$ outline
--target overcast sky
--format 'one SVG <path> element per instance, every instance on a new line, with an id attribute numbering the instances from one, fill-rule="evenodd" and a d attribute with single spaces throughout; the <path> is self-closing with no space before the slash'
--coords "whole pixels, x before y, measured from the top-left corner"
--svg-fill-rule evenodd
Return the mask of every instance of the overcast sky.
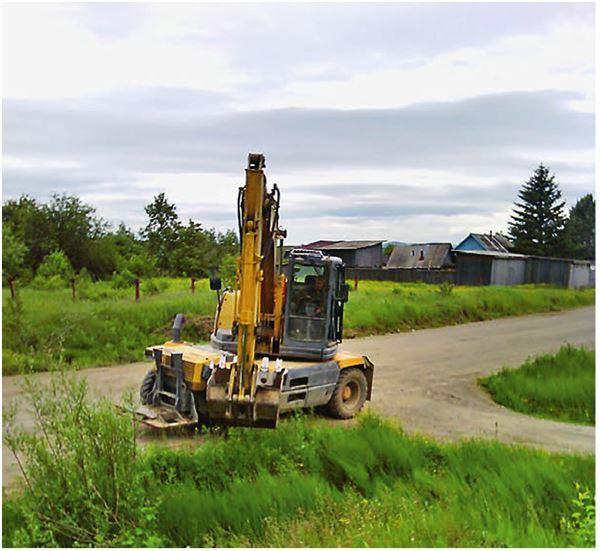
<path id="1" fill-rule="evenodd" d="M 250 150 L 266 154 L 268 179 L 282 190 L 282 221 L 292 245 L 319 239 L 390 239 L 402 241 L 459 241 L 471 231 L 504 230 L 517 190 L 541 161 L 555 173 L 569 206 L 594 187 L 594 4 L 513 4 L 146 5 L 132 4 L 3 5 L 3 199 L 14 198 L 25 193 L 45 201 L 54 192 L 74 193 L 97 208 L 98 213 L 115 225 L 122 221 L 136 230 L 146 222 L 143 207 L 164 190 L 184 220 L 190 217 L 218 230 L 235 227 L 235 198 Z"/>

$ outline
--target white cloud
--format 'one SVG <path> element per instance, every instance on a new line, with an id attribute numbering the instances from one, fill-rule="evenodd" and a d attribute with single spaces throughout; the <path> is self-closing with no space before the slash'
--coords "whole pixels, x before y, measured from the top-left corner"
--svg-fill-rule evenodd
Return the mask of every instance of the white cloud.
<path id="1" fill-rule="evenodd" d="M 188 87 L 211 91 L 229 90 L 244 83 L 243 77 L 228 67 L 223 54 L 214 48 L 177 42 L 170 34 L 168 19 L 148 23 L 123 38 L 99 36 L 82 24 L 81 20 L 64 7 L 50 4 L 40 5 L 5 5 L 3 28 L 3 65 L 4 97 L 17 98 L 50 98 L 73 97 L 131 87 L 154 86 Z"/>
<path id="2" fill-rule="evenodd" d="M 410 241 L 458 240 L 468 232 L 504 228 L 515 191 L 538 161 L 550 164 L 570 201 L 594 187 L 594 152 L 589 121 L 594 110 L 594 6 L 575 4 L 456 4 L 298 5 L 166 4 L 10 4 L 3 7 L 4 189 L 11 197 L 23 192 L 45 199 L 52 191 L 77 193 L 97 207 L 100 214 L 116 223 L 122 219 L 136 228 L 144 224 L 143 206 L 163 190 L 185 218 L 191 216 L 220 230 L 235 226 L 235 196 L 242 181 L 246 150 L 264 147 L 270 180 L 281 183 L 285 221 L 292 244 L 323 238 L 387 238 Z M 299 107 L 301 111 L 273 109 Z"/>
<path id="3" fill-rule="evenodd" d="M 581 110 L 593 112 L 594 90 L 594 30 L 593 21 L 557 25 L 548 33 L 540 35 L 523 35 L 504 38 L 485 47 L 465 48 L 429 58 L 419 60 L 404 68 L 380 68 L 367 72 L 360 72 L 346 79 L 321 80 L 299 79 L 287 83 L 282 90 L 275 90 L 259 99 L 257 103 L 246 107 L 300 107 L 353 109 L 358 108 L 389 108 L 430 101 L 447 101 L 493 93 L 517 91 L 552 90 L 574 91 L 583 94 L 584 98 L 572 104 Z"/>

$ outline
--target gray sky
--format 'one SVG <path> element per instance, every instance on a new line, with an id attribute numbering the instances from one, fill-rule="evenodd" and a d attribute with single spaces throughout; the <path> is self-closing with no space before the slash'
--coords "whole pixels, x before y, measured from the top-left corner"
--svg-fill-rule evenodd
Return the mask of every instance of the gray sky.
<path id="1" fill-rule="evenodd" d="M 282 220 L 292 244 L 323 239 L 391 239 L 403 241 L 459 241 L 470 231 L 504 230 L 517 190 L 539 162 L 547 164 L 556 175 L 569 206 L 594 187 L 594 4 L 244 4 L 127 4 L 3 5 L 3 199 L 26 193 L 45 201 L 52 192 L 76 193 L 114 224 L 122 220 L 136 229 L 145 223 L 144 205 L 163 190 L 184 219 L 190 217 L 219 230 L 235 227 L 235 198 L 249 151 L 266 153 L 268 178 L 282 189 Z"/>

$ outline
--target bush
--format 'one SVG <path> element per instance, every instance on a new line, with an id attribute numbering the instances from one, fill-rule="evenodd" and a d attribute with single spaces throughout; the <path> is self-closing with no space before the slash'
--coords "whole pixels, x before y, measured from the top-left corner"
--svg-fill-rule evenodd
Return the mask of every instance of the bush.
<path id="1" fill-rule="evenodd" d="M 4 428 L 9 447 L 22 455 L 28 480 L 25 490 L 3 499 L 3 542 L 5 546 L 87 545 L 92 546 L 166 546 L 305 547 L 508 546 L 562 546 L 584 542 L 593 544 L 593 514 L 594 457 L 552 455 L 528 448 L 505 446 L 495 442 L 472 441 L 453 444 L 438 444 L 403 434 L 395 425 L 366 414 L 352 427 L 331 426 L 301 415 L 283 420 L 277 430 L 230 429 L 222 439 L 213 433 L 206 436 L 202 445 L 175 449 L 155 446 L 142 451 L 137 450 L 130 416 L 118 416 L 110 403 L 91 404 L 83 383 L 65 382 L 55 379 L 51 389 L 32 388 L 32 407 L 42 417 L 33 436 L 15 430 L 10 413 Z M 570 505 L 575 481 L 590 491 L 581 491 L 574 509 Z"/>
<path id="2" fill-rule="evenodd" d="M 451 295 L 453 290 L 454 290 L 454 284 L 447 282 L 443 282 L 439 287 L 438 291 L 441 296 L 449 296 Z"/>
<path id="3" fill-rule="evenodd" d="M 56 251 L 46 256 L 37 270 L 32 284 L 33 287 L 43 289 L 57 289 L 65 287 L 69 285 L 71 280 L 74 276 L 74 271 L 66 255 L 61 251 Z"/>
<path id="4" fill-rule="evenodd" d="M 150 279 L 142 281 L 141 288 L 142 296 L 143 294 L 152 295 L 156 295 L 161 293 L 165 291 L 168 287 L 168 282 L 164 280 L 160 279 Z"/>
<path id="5" fill-rule="evenodd" d="M 18 459 L 28 490 L 23 499 L 12 504 L 8 509 L 13 525 L 9 538 L 9 545 L 28 546 L 100 546 L 116 544 L 137 526 L 143 526 L 145 509 L 142 474 L 136 463 L 137 452 L 134 427 L 131 416 L 116 416 L 114 405 L 107 401 L 92 403 L 84 380 L 77 382 L 71 374 L 64 372 L 55 374 L 49 386 L 39 386 L 39 382 L 26 379 L 25 389 L 35 414 L 34 432 L 27 432 L 15 425 L 14 412 L 5 418 L 4 442 Z"/>
<path id="6" fill-rule="evenodd" d="M 223 287 L 233 288 L 235 283 L 236 269 L 236 261 L 237 255 L 225 255 L 221 262 L 219 269 L 219 274 L 222 280 Z"/>
<path id="7" fill-rule="evenodd" d="M 588 489 L 583 487 L 577 482 L 575 486 L 577 497 L 572 500 L 573 509 L 570 517 L 561 519 L 561 523 L 564 530 L 568 533 L 572 540 L 572 544 L 576 547 L 586 547 L 591 548 L 595 547 L 595 529 L 596 525 L 595 518 L 595 500 L 592 492 Z"/>
<path id="8" fill-rule="evenodd" d="M 157 272 L 156 262 L 153 256 L 134 254 L 127 258 L 122 258 L 119 264 L 119 272 L 131 274 L 133 279 L 138 278 L 149 278 L 155 276 Z"/>
<path id="9" fill-rule="evenodd" d="M 123 289 L 128 288 L 133 286 L 136 278 L 133 273 L 127 270 L 124 270 L 120 272 L 113 275 L 111 282 L 113 288 L 118 289 Z"/>

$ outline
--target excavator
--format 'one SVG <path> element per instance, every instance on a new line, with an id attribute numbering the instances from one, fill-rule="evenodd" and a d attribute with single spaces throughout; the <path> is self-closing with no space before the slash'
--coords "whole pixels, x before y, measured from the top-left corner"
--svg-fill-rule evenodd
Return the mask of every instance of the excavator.
<path id="1" fill-rule="evenodd" d="M 281 413 L 304 408 L 319 408 L 335 418 L 347 419 L 356 415 L 371 397 L 375 365 L 365 356 L 338 351 L 342 339 L 344 304 L 348 301 L 349 287 L 345 280 L 345 266 L 341 259 L 308 249 L 292 249 L 286 257 L 282 245 L 287 232 L 279 226 L 280 191 L 275 183 L 269 191 L 265 171 L 265 157 L 259 153 L 250 153 L 245 174 L 245 185 L 239 188 L 237 209 L 241 251 L 236 263 L 235 283 L 232 289 L 222 289 L 220 277 L 210 278 L 210 288 L 217 292 L 216 315 L 209 345 L 198 345 L 182 341 L 180 335 L 186 318 L 181 313 L 175 317 L 171 341 L 146 348 L 145 355 L 153 360 L 153 367 L 146 375 L 140 387 L 141 406 L 135 411 L 143 423 L 157 429 L 184 426 L 242 426 L 264 428 L 276 428 Z"/>

